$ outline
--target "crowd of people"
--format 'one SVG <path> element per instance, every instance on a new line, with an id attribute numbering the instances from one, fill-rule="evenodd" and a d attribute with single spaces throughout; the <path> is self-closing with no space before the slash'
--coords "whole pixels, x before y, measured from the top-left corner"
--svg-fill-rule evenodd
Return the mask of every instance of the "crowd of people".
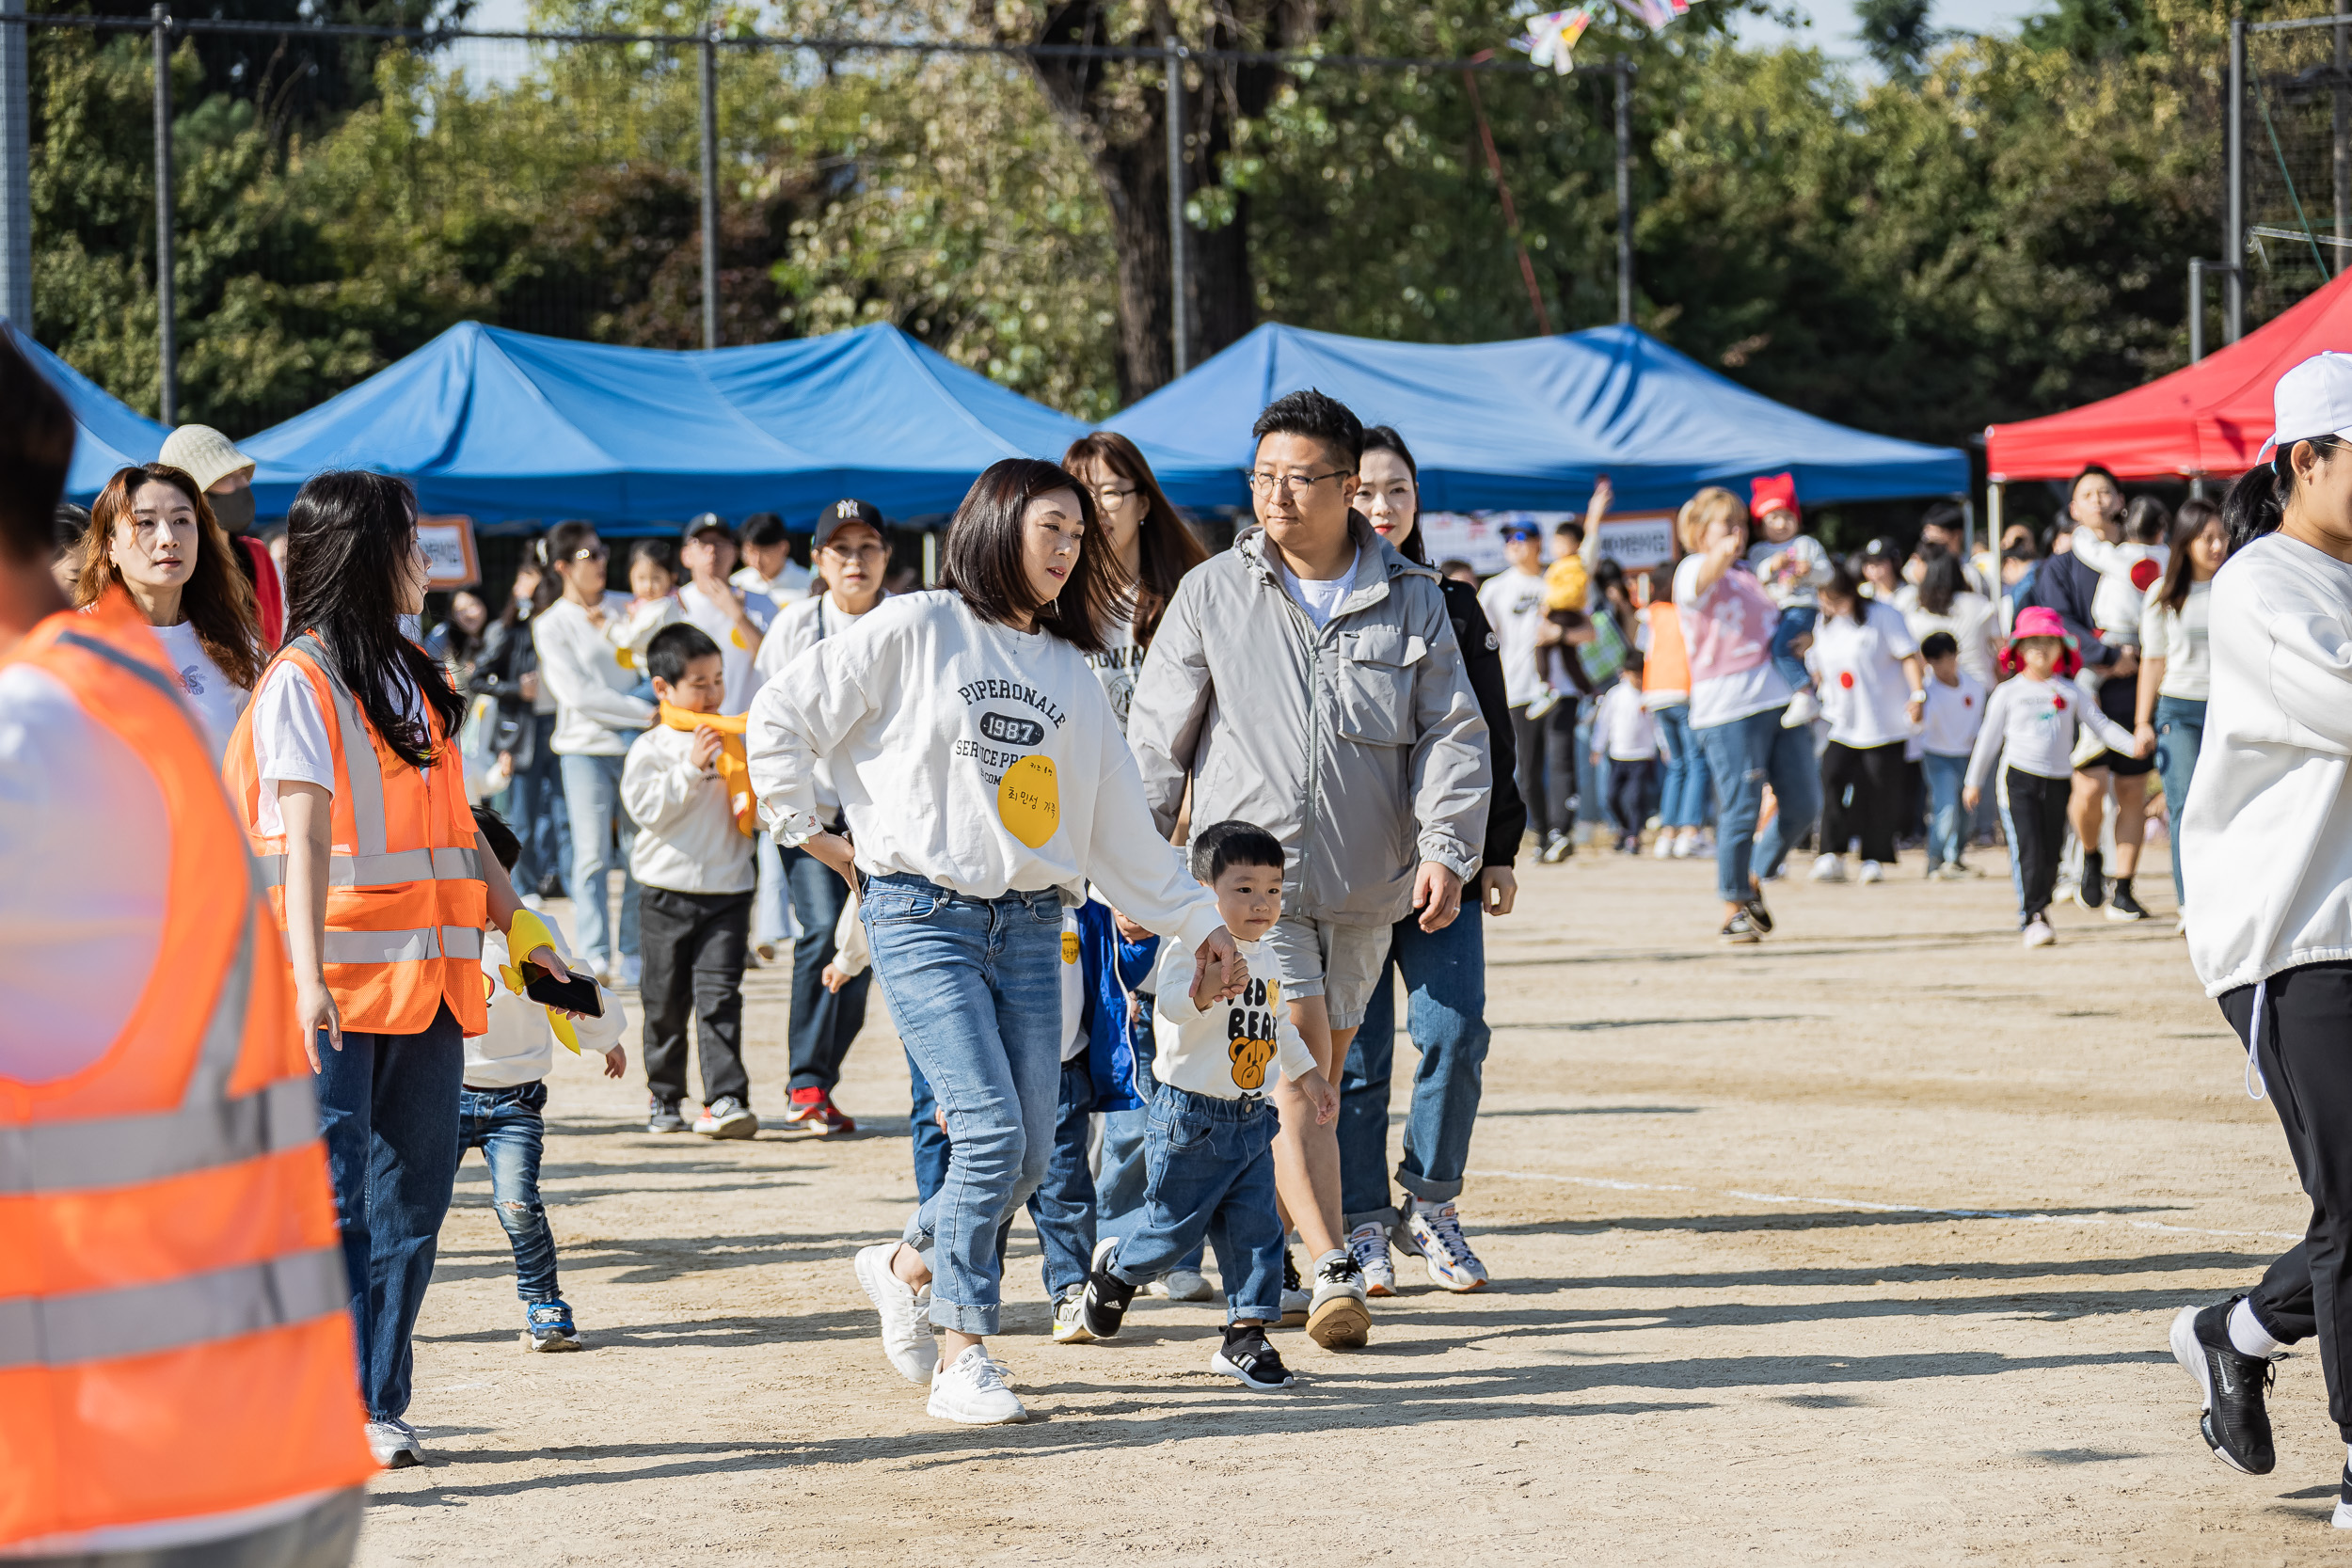
<path id="1" fill-rule="evenodd" d="M 429 634 L 415 496 L 397 477 L 330 471 L 302 486 L 275 551 L 254 535 L 249 461 L 200 426 L 108 481 L 86 514 L 56 507 L 72 427 L 33 371 L 2 343 L 0 776 L 29 815 L 12 832 L 8 998 L 0 1166 L 34 1194 L 88 1185 L 65 1141 L 94 1117 L 163 1116 L 121 1201 L 179 1217 L 198 1178 L 283 1217 L 261 1239 L 215 1205 L 125 1273 L 62 1272 L 30 1299 L 118 1287 L 212 1302 L 161 1337 L 111 1309 L 41 1330 L 61 1429 L 38 1501 L 0 1504 L 1 1538 L 92 1550 L 237 1541 L 301 1562 L 347 1557 L 368 1465 L 417 1464 L 410 1340 L 464 1151 L 481 1148 L 514 1252 L 527 1349 L 580 1346 L 537 1179 L 556 1044 L 626 1075 L 633 994 L 651 1132 L 748 1138 L 761 1129 L 744 1053 L 742 974 L 792 950 L 786 1126 L 820 1138 L 855 1131 L 833 1095 L 877 987 L 908 1058 L 915 1206 L 899 1235 L 855 1255 L 884 1356 L 948 1422 L 1012 1422 L 1028 1410 L 987 1342 L 1002 1330 L 1008 1232 L 1025 1208 L 1040 1239 L 1057 1342 L 1115 1341 L 1139 1291 L 1225 1297 L 1210 1370 L 1258 1393 L 1291 1387 L 1279 1326 L 1334 1352 L 1364 1347 L 1406 1257 L 1449 1291 L 1487 1283 L 1461 1211 L 1486 1050 L 1484 923 L 1514 912 L 1522 849 L 1553 863 L 1586 847 L 1715 862 L 1723 941 L 1752 943 L 1774 927 L 1763 890 L 1808 845 L 1816 881 L 1882 882 L 1914 842 L 1931 878 L 1973 877 L 1968 849 L 2006 841 L 2026 946 L 2048 946 L 2061 895 L 2129 921 L 2153 772 L 2192 960 L 2272 1090 L 2314 1207 L 2311 1236 L 2244 1297 L 2180 1314 L 2172 1348 L 2199 1384 L 2207 1442 L 2241 1470 L 2270 1468 L 2265 1358 L 2319 1337 L 2333 1415 L 2352 1441 L 2334 1128 L 2352 930 L 2344 686 L 2352 663 L 2352 356 L 2323 356 L 2280 383 L 2278 451 L 2215 506 L 2164 510 L 2090 467 L 2068 487 L 2069 531 L 1972 561 L 1958 509 L 1931 511 L 1915 550 L 1836 554 L 1807 531 L 1791 475 L 1698 491 L 1675 515 L 1672 565 L 1629 572 L 1608 553 L 1609 485 L 1553 534 L 1508 530 L 1507 569 L 1481 584 L 1429 558 L 1408 438 L 1308 389 L 1257 414 L 1249 519 L 1228 550 L 1207 553 L 1130 442 L 1109 434 L 980 474 L 946 529 L 936 587 L 909 582 L 877 508 L 846 497 L 814 521 L 811 577 L 780 517 L 702 517 L 630 547 L 624 594 L 595 526 L 563 522 L 535 542 L 501 609 L 461 594 Z M 146 1431 L 69 1398 L 74 1378 L 166 1347 L 186 1412 Z M 127 1505 L 74 1467 L 109 1443 L 162 1452 L 211 1443 L 161 1500 Z M 1416 1052 L 1398 1165 L 1387 1164 L 1400 981 Z M 170 987 L 90 984 L 169 961 Z"/>

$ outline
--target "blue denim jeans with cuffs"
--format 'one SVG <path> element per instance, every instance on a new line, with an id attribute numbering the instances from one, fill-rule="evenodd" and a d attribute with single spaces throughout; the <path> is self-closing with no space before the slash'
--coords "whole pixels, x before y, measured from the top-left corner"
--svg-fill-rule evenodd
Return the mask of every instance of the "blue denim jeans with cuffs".
<path id="1" fill-rule="evenodd" d="M 1491 1031 L 1485 1018 L 1483 917 L 1475 902 L 1473 882 L 1454 921 L 1435 933 L 1424 932 L 1411 915 L 1395 925 L 1389 960 L 1343 1066 L 1336 1132 L 1342 1167 L 1342 1202 L 1348 1228 L 1373 1219 L 1391 1226 L 1399 1220 L 1385 1166 L 1395 1031 L 1394 978 L 1401 971 L 1407 991 L 1406 1024 L 1420 1058 L 1412 1082 L 1396 1181 L 1409 1196 L 1435 1205 L 1459 1196 L 1481 1094 Z"/>
<path id="2" fill-rule="evenodd" d="M 1278 1212 L 1271 1147 L 1279 1117 L 1263 1096 L 1228 1100 L 1196 1094 L 1160 1083 L 1152 1106 L 1146 1146 L 1148 1179 L 1142 1224 L 1120 1243 L 1105 1265 L 1118 1278 L 1139 1287 L 1199 1256 L 1204 1241 L 1215 1246 L 1227 1298 L 1229 1323 L 1248 1319 L 1270 1325 L 1280 1322 L 1284 1228 Z"/>
<path id="3" fill-rule="evenodd" d="M 1717 861 L 1720 897 L 1726 903 L 1740 903 L 1753 895 L 1750 877 L 1767 880 L 1778 873 L 1789 848 L 1810 835 L 1822 807 L 1822 790 L 1811 727 L 1785 728 L 1785 705 L 1692 732 L 1704 752 L 1718 798 Z M 1767 783 L 1774 793 L 1778 810 L 1759 835 L 1756 825 Z"/>
<path id="4" fill-rule="evenodd" d="M 499 1088 L 462 1087 L 459 1098 L 459 1160 L 466 1149 L 481 1148 L 490 1172 L 494 1211 L 507 1234 L 515 1256 L 518 1297 L 527 1307 L 555 1300 L 560 1296 L 555 1246 L 539 1191 L 539 1173 L 543 1155 L 546 1086 L 542 1081 Z"/>
<path id="5" fill-rule="evenodd" d="M 1041 1184 L 1052 1154 L 1061 1073 L 1061 906 L 1054 890 L 975 899 L 910 874 L 869 877 L 861 905 L 875 976 L 902 1040 L 946 1116 L 949 1153 L 943 1182 L 910 1219 L 902 1240 L 924 1256 L 933 1273 L 931 1323 L 976 1337 L 997 1333 L 1002 1300 L 998 1229 Z"/>

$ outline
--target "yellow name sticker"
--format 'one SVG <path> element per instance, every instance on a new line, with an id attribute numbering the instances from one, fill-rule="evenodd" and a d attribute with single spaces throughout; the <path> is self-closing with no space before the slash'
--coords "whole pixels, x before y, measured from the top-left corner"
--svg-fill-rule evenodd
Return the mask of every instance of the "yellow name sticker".
<path id="1" fill-rule="evenodd" d="M 1061 936 L 1061 946 L 1062 961 L 1067 965 L 1073 965 L 1079 962 L 1081 954 L 1080 937 L 1075 933 L 1065 931 Z"/>
<path id="2" fill-rule="evenodd" d="M 745 639 L 739 626 L 731 629 L 730 634 L 731 641 L 738 649 L 748 650 L 750 645 Z"/>
<path id="3" fill-rule="evenodd" d="M 626 646 L 616 647 L 614 655 L 617 665 L 624 669 L 634 669 L 636 661 L 632 650 Z"/>
<path id="4" fill-rule="evenodd" d="M 1059 806 L 1057 775 L 1052 760 L 1042 755 L 1033 754 L 1021 759 L 1007 769 L 1000 784 L 998 804 L 1000 819 L 1011 834 L 1032 849 L 1041 847 L 1058 830 Z"/>

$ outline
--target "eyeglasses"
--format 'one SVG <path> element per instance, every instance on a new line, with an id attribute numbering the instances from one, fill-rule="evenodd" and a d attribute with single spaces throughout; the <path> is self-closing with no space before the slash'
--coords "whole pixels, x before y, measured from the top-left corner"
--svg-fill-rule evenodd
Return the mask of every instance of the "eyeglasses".
<path id="1" fill-rule="evenodd" d="M 1265 495 L 1279 487 L 1294 495 L 1304 493 L 1322 481 L 1350 476 L 1355 470 L 1336 470 L 1319 475 L 1295 473 L 1279 474 L 1263 471 L 1245 470 L 1245 478 L 1253 494 Z"/>
<path id="2" fill-rule="evenodd" d="M 839 561 L 846 562 L 853 560 L 881 559 L 886 552 L 885 546 L 870 543 L 846 546 L 829 543 L 823 548 L 823 553 L 830 555 Z"/>
<path id="3" fill-rule="evenodd" d="M 1117 508 L 1139 492 L 1134 488 L 1123 489 L 1108 486 L 1102 486 L 1093 490 L 1097 499 L 1104 506 Z"/>
<path id="4" fill-rule="evenodd" d="M 573 552 L 568 559 L 572 561 L 603 561 L 609 558 L 609 549 L 600 546 L 594 548 L 582 547 Z"/>

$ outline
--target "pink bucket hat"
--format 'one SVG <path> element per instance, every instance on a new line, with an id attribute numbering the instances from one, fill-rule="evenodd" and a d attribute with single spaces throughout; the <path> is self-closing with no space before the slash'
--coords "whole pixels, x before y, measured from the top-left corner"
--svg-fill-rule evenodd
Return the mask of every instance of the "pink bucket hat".
<path id="1" fill-rule="evenodd" d="M 2047 607 L 2032 605 L 2018 611 L 2011 632 L 2010 646 L 2002 651 L 1999 661 L 2002 667 L 2012 673 L 2022 670 L 2022 659 L 2016 650 L 2016 642 L 2029 638 L 2051 638 L 2060 640 L 2063 649 L 2058 667 L 2058 674 L 2070 676 L 2080 667 L 2080 657 L 2074 639 L 2068 635 L 2058 612 Z"/>

